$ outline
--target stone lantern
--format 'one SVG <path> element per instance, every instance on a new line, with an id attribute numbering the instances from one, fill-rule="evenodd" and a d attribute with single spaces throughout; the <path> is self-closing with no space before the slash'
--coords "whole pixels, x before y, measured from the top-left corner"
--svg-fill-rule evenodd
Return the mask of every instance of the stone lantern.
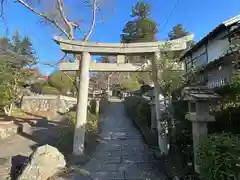
<path id="1" fill-rule="evenodd" d="M 220 96 L 216 94 L 212 91 L 210 90 L 206 87 L 186 87 L 182 90 L 182 94 L 183 100 L 188 100 L 188 111 L 189 111 L 185 116 L 186 119 L 192 122 L 192 132 L 193 140 L 194 160 L 194 167 L 196 172 L 199 173 L 199 167 L 196 162 L 197 154 L 197 149 L 202 140 L 207 137 L 207 123 L 210 122 L 214 122 L 215 120 L 214 116 L 213 116 L 209 114 L 210 110 L 210 104 L 215 101 L 221 98 L 220 97 Z"/>

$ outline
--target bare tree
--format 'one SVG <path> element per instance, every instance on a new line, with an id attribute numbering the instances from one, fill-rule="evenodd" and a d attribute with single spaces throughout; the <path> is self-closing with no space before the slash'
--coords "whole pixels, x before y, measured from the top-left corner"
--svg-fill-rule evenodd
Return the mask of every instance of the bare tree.
<path id="1" fill-rule="evenodd" d="M 46 24 L 54 26 L 58 31 L 60 31 L 62 35 L 71 40 L 77 39 L 81 39 L 85 41 L 88 41 L 90 37 L 97 22 L 98 13 L 102 20 L 103 19 L 102 8 L 107 7 L 107 5 L 111 5 L 111 1 L 103 0 L 84 0 L 74 1 L 70 4 L 63 0 L 50 0 L 52 1 L 46 0 L 17 0 L 13 1 L 21 5 L 26 8 L 33 13 L 40 17 L 40 22 Z M 75 6 L 78 13 L 86 9 L 86 8 L 90 8 L 91 13 L 90 17 L 74 17 L 74 14 L 69 12 L 74 12 Z M 1 14 L 0 12 L 1 18 L 4 14 L 4 2 L 7 0 L 1 0 Z M 91 20 L 91 24 L 88 28 L 88 30 L 84 30 L 83 27 L 87 20 Z M 71 20 L 74 18 L 76 20 Z"/>
<path id="2" fill-rule="evenodd" d="M 107 8 L 112 9 L 112 0 L 84 0 L 72 1 L 71 3 L 64 0 L 11 0 L 21 5 L 39 17 L 41 23 L 46 25 L 50 25 L 56 29 L 60 33 L 59 35 L 64 37 L 70 40 L 74 40 L 79 39 L 84 41 L 88 41 L 91 36 L 96 23 L 101 22 L 104 18 L 104 14 L 102 10 Z M 8 0 L 1 0 L 0 3 L 1 7 L 0 8 L 0 17 L 4 17 L 4 4 Z M 43 65 L 56 66 L 66 58 L 65 54 L 56 64 L 52 64 L 48 62 Z M 82 18 L 81 16 L 81 11 L 85 12 Z M 74 57 L 75 60 L 80 60 L 79 57 Z M 85 15 L 89 11 L 92 13 L 89 15 Z M 90 24 L 86 25 L 89 20 Z"/>
<path id="3" fill-rule="evenodd" d="M 56 29 L 60 33 L 59 35 L 64 37 L 70 40 L 74 40 L 79 39 L 84 41 L 88 41 L 92 34 L 94 28 L 99 19 L 102 21 L 104 16 L 102 9 L 110 8 L 111 10 L 112 4 L 112 0 L 83 0 L 73 1 L 70 3 L 64 0 L 11 0 L 21 5 L 36 15 L 40 17 L 40 22 L 46 25 L 50 25 Z M 66 60 L 67 55 L 65 54 L 57 63 L 53 64 L 47 62 L 42 64 L 53 67 L 58 65 L 62 61 Z M 1 0 L 0 16 L 1 16 L 3 20 L 4 13 L 4 4 L 8 0 Z M 91 12 L 91 15 L 84 14 L 84 17 L 81 17 L 80 12 L 87 10 Z M 75 56 L 74 59 L 75 61 L 80 60 L 81 56 Z M 84 30 L 84 25 L 88 21 L 90 21 L 90 25 L 88 25 Z M 78 16 L 74 16 L 74 10 L 77 11 Z M 67 73 L 63 73 L 72 80 L 73 80 Z M 77 85 L 79 83 L 75 82 L 73 83 Z M 76 77 L 74 81 L 77 81 Z"/>

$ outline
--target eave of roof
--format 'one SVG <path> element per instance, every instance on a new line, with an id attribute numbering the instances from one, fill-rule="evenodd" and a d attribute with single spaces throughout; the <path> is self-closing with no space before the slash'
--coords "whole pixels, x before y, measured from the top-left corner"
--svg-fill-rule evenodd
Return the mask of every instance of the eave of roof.
<path id="1" fill-rule="evenodd" d="M 230 26 L 240 21 L 240 15 L 237 15 L 230 19 L 218 25 L 210 32 L 199 41 L 191 48 L 185 52 L 182 56 L 180 60 L 182 61 L 185 57 L 189 55 L 193 52 L 195 51 L 205 43 L 209 40 L 213 38 L 220 32 L 229 26 Z"/>
<path id="2" fill-rule="evenodd" d="M 223 64 L 221 63 L 226 62 L 226 60 L 225 62 L 226 58 L 230 58 L 230 60 L 232 56 L 234 56 L 240 52 L 237 51 L 231 51 L 233 52 L 229 52 L 227 53 L 223 56 L 214 60 L 203 66 L 198 69 L 197 72 L 203 72 L 209 69 L 216 67 L 218 65 Z M 227 63 L 229 63 L 228 61 Z"/>

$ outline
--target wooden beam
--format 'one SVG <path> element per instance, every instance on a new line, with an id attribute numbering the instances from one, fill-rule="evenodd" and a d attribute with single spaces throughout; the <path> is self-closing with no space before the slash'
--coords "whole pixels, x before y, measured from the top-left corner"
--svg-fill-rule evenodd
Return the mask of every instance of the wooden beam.
<path id="1" fill-rule="evenodd" d="M 134 65 L 130 63 L 119 64 L 107 63 L 92 63 L 91 62 L 89 71 L 92 72 L 151 72 L 151 70 L 150 68 L 146 68 L 139 66 Z M 79 66 L 77 62 L 75 63 L 69 63 L 63 62 L 65 63 L 60 63 L 59 68 L 62 71 L 79 71 Z"/>
<path id="2" fill-rule="evenodd" d="M 136 43 L 104 43 L 88 42 L 73 40 L 66 40 L 59 37 L 55 37 L 54 39 L 59 45 L 60 43 L 61 50 L 70 53 L 75 53 L 88 52 L 93 55 L 106 55 L 127 54 L 139 54 L 139 55 L 148 53 L 152 53 L 162 51 L 174 51 L 186 49 L 186 42 L 190 41 L 193 39 L 193 35 L 189 35 L 182 38 L 177 39 L 169 41 L 158 41 L 154 42 Z"/>

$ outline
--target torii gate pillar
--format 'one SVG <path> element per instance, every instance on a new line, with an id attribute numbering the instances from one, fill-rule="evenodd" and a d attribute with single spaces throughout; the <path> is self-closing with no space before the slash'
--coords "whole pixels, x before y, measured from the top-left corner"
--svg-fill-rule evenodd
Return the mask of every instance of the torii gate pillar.
<path id="1" fill-rule="evenodd" d="M 87 52 L 82 52 L 82 54 L 81 63 L 79 63 L 80 67 L 80 81 L 79 85 L 77 109 L 77 116 L 74 134 L 74 138 L 73 153 L 75 155 L 82 155 L 84 150 L 85 134 L 85 129 L 87 113 L 88 99 L 89 76 L 89 70 L 91 57 L 89 53 Z"/>

